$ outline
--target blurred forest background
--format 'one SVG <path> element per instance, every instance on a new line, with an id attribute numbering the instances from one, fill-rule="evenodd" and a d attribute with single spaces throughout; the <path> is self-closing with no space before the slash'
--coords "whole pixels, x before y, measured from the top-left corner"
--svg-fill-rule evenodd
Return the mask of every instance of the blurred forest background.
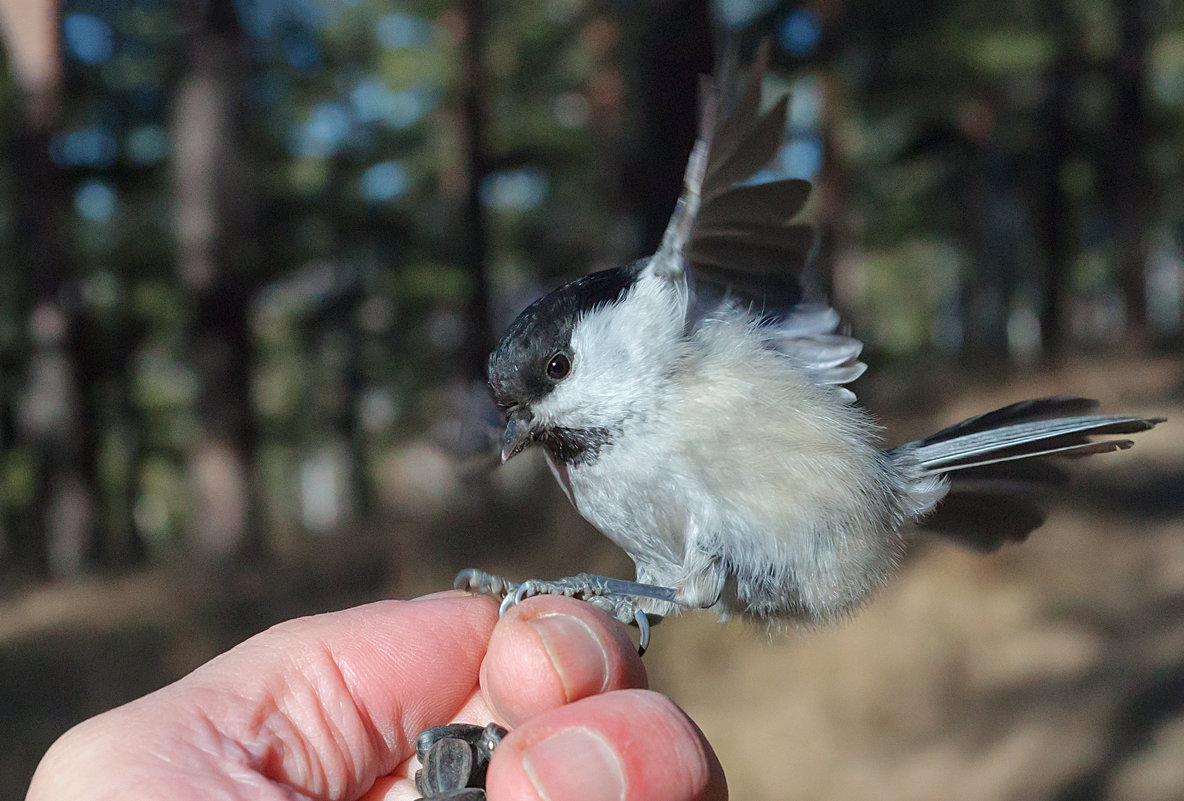
<path id="1" fill-rule="evenodd" d="M 792 93 L 789 139 L 769 174 L 815 182 L 807 216 L 820 227 L 819 284 L 867 344 L 873 371 L 855 389 L 905 437 L 1031 393 L 1092 393 L 1141 413 L 1184 412 L 1184 1 L 1174 0 L 927 1 L 631 0 L 0 0 L 0 254 L 0 714 L 0 798 L 18 798 L 41 752 L 71 723 L 159 686 L 260 628 L 289 616 L 444 587 L 462 566 L 559 575 L 586 568 L 627 575 L 630 566 L 575 516 L 536 459 L 496 469 L 487 448 L 498 421 L 483 393 L 484 360 L 495 336 L 528 301 L 559 282 L 651 252 L 672 209 L 695 130 L 697 74 L 712 71 L 714 42 L 728 28 L 750 49 L 765 34 L 775 43 L 767 94 Z M 1151 510 L 1166 539 L 1140 554 L 1177 568 L 1162 615 L 1184 618 L 1184 556 L 1179 547 L 1184 450 L 1171 434 L 1145 451 L 1159 467 L 1094 475 L 1091 494 Z M 949 762 L 945 777 L 977 775 L 974 792 L 904 783 L 899 798 L 1109 797 L 1114 785 L 1084 756 L 1039 787 L 1015 791 Z M 888 797 L 893 765 L 868 757 L 857 784 L 800 782 L 804 797 Z M 1152 724 L 1184 711 L 1184 664 L 1170 657 L 1152 667 L 1167 689 L 1150 697 Z M 720 750 L 740 797 L 773 797 L 767 765 L 746 766 L 744 742 Z M 673 667 L 680 620 L 651 664 L 656 686 L 697 696 Z M 1062 538 L 1070 554 L 1096 521 L 1148 530 L 1117 513 L 1097 513 Z M 1173 775 L 1137 798 L 1180 797 Z M 1137 753 L 1143 740 L 1122 730 L 1115 759 Z M 959 561 L 943 594 L 975 585 Z M 852 633 L 795 644 L 845 650 Z M 721 656 L 700 655 L 716 675 L 729 676 Z M 905 720 L 920 706 L 879 712 Z M 1116 689 L 1114 715 L 1130 700 Z M 1134 479 L 1156 481 L 1149 496 Z"/>

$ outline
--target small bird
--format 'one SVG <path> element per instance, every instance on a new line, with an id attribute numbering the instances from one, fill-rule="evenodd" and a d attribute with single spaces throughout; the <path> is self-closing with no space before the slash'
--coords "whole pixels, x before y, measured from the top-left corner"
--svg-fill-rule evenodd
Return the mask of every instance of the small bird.
<path id="1" fill-rule="evenodd" d="M 686 170 L 683 191 L 657 252 L 632 264 L 583 276 L 532 303 L 510 326 L 490 356 L 488 376 L 493 399 L 506 416 L 502 461 L 537 443 L 575 509 L 636 562 L 636 582 L 589 575 L 517 584 L 472 569 L 458 576 L 457 585 L 504 597 L 506 606 L 538 592 L 580 596 L 642 626 L 642 649 L 649 637 L 646 614 L 700 608 L 772 623 L 821 624 L 849 614 L 893 575 L 916 523 L 928 523 L 986 549 L 1024 537 L 1044 520 L 1032 501 L 1008 493 L 1059 474 L 1045 457 L 1086 455 L 1130 447 L 1130 440 L 1090 438 L 1144 431 L 1161 420 L 1089 414 L 1095 401 L 1070 397 L 1024 401 L 956 424 L 924 439 L 884 451 L 873 421 L 845 386 L 863 373 L 860 341 L 839 332 L 839 315 L 824 303 L 806 302 L 802 275 L 814 240 L 810 226 L 790 223 L 806 202 L 810 186 L 805 180 L 751 181 L 773 159 L 784 139 L 787 97 L 761 113 L 761 86 L 768 58 L 767 44 L 759 50 L 743 91 L 729 110 L 720 87 L 730 84 L 730 66 L 718 82 L 703 78 L 701 127 Z"/>

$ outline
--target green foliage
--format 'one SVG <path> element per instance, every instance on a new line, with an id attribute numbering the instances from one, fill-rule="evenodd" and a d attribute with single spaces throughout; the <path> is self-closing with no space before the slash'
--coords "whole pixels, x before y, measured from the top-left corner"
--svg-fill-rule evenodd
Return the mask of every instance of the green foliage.
<path id="1" fill-rule="evenodd" d="M 33 500 L 36 488 L 37 466 L 35 457 L 28 449 L 18 448 L 10 448 L 0 454 L 0 499 L 6 507 L 21 509 L 28 507 Z"/>
<path id="2" fill-rule="evenodd" d="M 1165 258 L 1180 260 L 1180 204 L 1172 187 L 1182 181 L 1184 58 L 1179 40 L 1184 6 L 1175 2 L 1144 5 L 1146 73 L 1142 114 L 1128 129 L 1146 137 L 1141 143 L 1118 140 L 1120 70 L 1134 66 L 1131 55 L 1122 55 L 1124 21 L 1137 5 L 1098 0 L 1049 3 L 898 3 L 881 10 L 855 3 L 833 20 L 840 42 L 835 73 L 834 157 L 842 204 L 834 221 L 858 256 L 884 271 L 881 282 L 858 284 L 855 293 L 842 299 L 870 344 L 898 352 L 938 340 L 923 335 L 927 304 L 913 304 L 917 313 L 906 323 L 899 308 L 879 294 L 915 280 L 914 252 L 937 240 L 948 257 L 929 264 L 930 280 L 955 287 L 943 303 L 968 303 L 966 293 L 987 287 L 1003 299 L 1002 313 L 1026 313 L 1057 271 L 1069 275 L 1062 313 L 1067 315 L 1105 295 L 1118 301 L 1118 274 L 1124 246 L 1118 246 L 1120 210 L 1139 202 L 1143 226 L 1164 225 L 1174 232 Z M 1124 148 L 1147 173 L 1135 201 L 1121 194 Z M 1049 211 L 1055 201 L 1061 239 L 1051 239 Z"/>

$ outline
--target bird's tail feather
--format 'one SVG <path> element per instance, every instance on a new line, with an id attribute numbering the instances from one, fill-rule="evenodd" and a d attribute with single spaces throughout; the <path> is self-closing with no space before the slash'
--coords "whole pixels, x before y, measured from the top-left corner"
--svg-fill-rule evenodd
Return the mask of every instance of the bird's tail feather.
<path id="1" fill-rule="evenodd" d="M 891 453 L 905 455 L 914 464 L 920 478 L 942 475 L 949 480 L 949 491 L 933 513 L 924 519 L 920 526 L 978 550 L 995 550 L 1007 541 L 1020 541 L 1045 520 L 1037 497 L 1040 489 L 1062 482 L 1065 474 L 1051 457 L 1075 457 L 1129 448 L 1133 441 L 1112 435 L 1134 434 L 1155 427 L 1163 418 L 1086 414 L 1098 405 L 1093 399 L 1073 397 L 1054 397 L 1020 402 L 955 424 L 924 439 L 897 448 Z"/>
<path id="2" fill-rule="evenodd" d="M 958 423 L 924 439 L 905 446 L 926 474 L 943 474 L 1006 462 L 1045 456 L 1080 456 L 1128 448 L 1134 443 L 1127 439 L 1092 440 L 1094 436 L 1137 433 L 1151 428 L 1163 420 L 1121 415 L 1080 414 L 1096 407 L 1097 402 L 1087 398 L 1059 397 L 1024 401 Z"/>

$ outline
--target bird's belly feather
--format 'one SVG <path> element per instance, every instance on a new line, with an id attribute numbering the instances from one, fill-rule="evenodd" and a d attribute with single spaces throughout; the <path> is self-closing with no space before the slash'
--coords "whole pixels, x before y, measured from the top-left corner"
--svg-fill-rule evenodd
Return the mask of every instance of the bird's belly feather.
<path id="1" fill-rule="evenodd" d="M 717 611 L 771 620 L 827 621 L 852 609 L 892 574 L 901 551 L 900 520 L 894 488 L 884 483 L 880 455 L 872 446 L 830 453 L 825 447 L 808 447 L 788 436 L 761 435 L 727 432 L 725 417 L 710 437 L 631 436 L 605 449 L 594 463 L 569 466 L 567 478 L 573 502 L 583 517 L 629 554 L 637 566 L 639 580 L 687 592 L 692 606 L 703 601 L 692 589 L 704 586 L 703 564 L 711 565 L 725 591 L 716 604 Z M 769 457 L 752 462 L 754 452 Z"/>

